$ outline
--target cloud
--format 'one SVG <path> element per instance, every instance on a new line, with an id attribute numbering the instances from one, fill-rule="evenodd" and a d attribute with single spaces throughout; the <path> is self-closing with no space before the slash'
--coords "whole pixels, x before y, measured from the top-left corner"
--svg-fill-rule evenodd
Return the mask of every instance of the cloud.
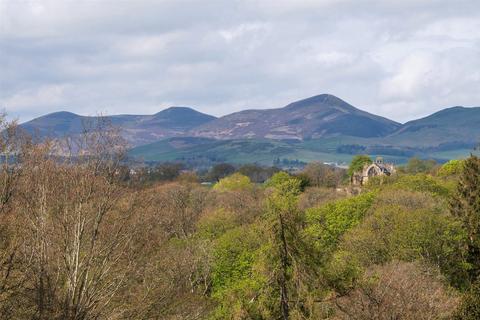
<path id="1" fill-rule="evenodd" d="M 24 120 L 49 112 L 65 109 L 82 114 L 109 113 L 153 113 L 172 105 L 188 105 L 204 112 L 221 115 L 247 108 L 267 108 L 280 107 L 298 99 L 326 92 L 334 94 L 365 110 L 402 121 L 425 115 L 451 105 L 480 105 L 480 70 L 480 14 L 476 0 L 459 0 L 453 5 L 447 0 L 376 1 L 372 0 L 234 0 L 230 1 L 158 0 L 1 0 L 0 5 L 0 107 Z"/>
<path id="2" fill-rule="evenodd" d="M 410 100 L 414 99 L 434 80 L 433 75 L 435 67 L 434 63 L 435 58 L 427 52 L 411 53 L 401 61 L 399 67 L 395 70 L 391 76 L 383 80 L 380 85 L 381 95 L 387 99 L 406 99 Z"/>

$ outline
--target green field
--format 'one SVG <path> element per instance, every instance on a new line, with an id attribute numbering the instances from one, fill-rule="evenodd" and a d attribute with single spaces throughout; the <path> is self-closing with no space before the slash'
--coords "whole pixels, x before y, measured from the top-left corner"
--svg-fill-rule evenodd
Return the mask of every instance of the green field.
<path id="1" fill-rule="evenodd" d="M 135 148 L 130 151 L 129 155 L 138 160 L 153 162 L 180 161 L 192 161 L 200 159 L 213 162 L 246 163 L 256 163 L 264 165 L 272 165 L 275 160 L 280 160 L 308 162 L 318 161 L 323 162 L 334 162 L 340 164 L 350 163 L 353 154 L 337 152 L 337 147 L 343 145 L 354 145 L 371 146 L 375 144 L 371 140 L 348 137 L 337 137 L 333 138 L 302 141 L 286 141 L 261 139 L 219 140 L 187 137 L 185 138 L 171 138 Z M 416 151 L 409 150 L 408 154 L 400 154 L 376 152 L 370 152 L 370 156 L 383 156 L 387 161 L 399 164 L 405 163 L 410 157 L 415 156 L 422 158 L 433 158 L 440 162 L 467 157 L 472 150 L 463 148 L 444 151 L 426 152 L 422 150 Z"/>

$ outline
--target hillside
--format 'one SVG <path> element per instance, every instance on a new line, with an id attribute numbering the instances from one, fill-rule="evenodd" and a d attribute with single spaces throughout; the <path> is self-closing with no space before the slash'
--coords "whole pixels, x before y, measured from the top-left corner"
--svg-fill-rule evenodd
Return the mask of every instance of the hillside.
<path id="1" fill-rule="evenodd" d="M 131 145 L 141 145 L 150 143 L 158 140 L 164 138 L 183 135 L 191 129 L 198 126 L 215 119 L 215 117 L 208 115 L 186 107 L 171 107 L 153 115 L 116 115 L 102 117 L 107 121 L 121 129 L 122 134 Z M 32 120 L 21 125 L 21 127 L 30 133 L 41 138 L 49 137 L 54 138 L 76 135 L 82 132 L 84 128 L 94 126 L 99 121 L 100 117 L 94 117 L 82 116 L 68 112 L 56 112 Z"/>
<path id="2" fill-rule="evenodd" d="M 469 108 L 456 106 L 456 107 L 447 108 L 426 117 L 408 122 L 403 125 L 395 132 L 385 138 L 385 141 L 391 144 L 406 146 L 413 146 L 430 147 L 448 144 L 472 144 L 480 142 L 480 107 L 475 107 Z"/>
<path id="3" fill-rule="evenodd" d="M 185 107 L 173 107 L 152 115 L 117 115 L 104 117 L 120 129 L 123 135 L 133 148 L 130 153 L 132 157 L 153 161 L 201 161 L 206 163 L 224 161 L 239 163 L 255 162 L 269 164 L 278 159 L 307 162 L 313 161 L 348 162 L 352 155 L 360 153 L 383 156 L 398 163 L 403 162 L 413 156 L 436 159 L 442 161 L 466 156 L 480 140 L 480 108 L 453 107 L 442 110 L 424 118 L 401 124 L 360 110 L 333 95 L 323 94 L 292 103 L 282 108 L 261 110 L 247 110 L 216 118 Z M 26 130 L 41 137 L 59 137 L 81 133 L 85 126 L 94 125 L 99 118 L 81 116 L 67 112 L 58 112 L 35 119 L 21 125 Z"/>
<path id="4" fill-rule="evenodd" d="M 297 143 L 292 141 L 284 141 L 264 139 L 244 139 L 222 140 L 203 138 L 170 138 L 147 145 L 137 147 L 132 149 L 129 154 L 134 158 L 153 162 L 176 161 L 186 162 L 196 165 L 200 163 L 202 167 L 207 167 L 213 163 L 224 162 L 235 163 L 239 164 L 246 163 L 256 163 L 264 165 L 271 165 L 277 160 L 306 162 L 317 161 L 340 162 L 342 163 L 350 161 L 352 155 L 333 153 L 312 148 L 301 142 Z"/>
<path id="5" fill-rule="evenodd" d="M 393 132 L 400 127 L 398 123 L 360 110 L 333 95 L 323 94 L 292 103 L 282 108 L 262 110 L 247 110 L 224 116 L 192 130 L 190 135 L 220 139 L 262 138 L 273 139 L 294 139 L 298 140 L 319 138 L 342 135 L 360 137 L 381 137 Z"/>

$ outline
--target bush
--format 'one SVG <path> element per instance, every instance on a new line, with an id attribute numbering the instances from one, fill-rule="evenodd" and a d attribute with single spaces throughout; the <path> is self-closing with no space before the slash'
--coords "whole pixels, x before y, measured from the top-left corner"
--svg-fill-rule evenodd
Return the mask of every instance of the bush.
<path id="1" fill-rule="evenodd" d="M 461 173 L 463 168 L 464 162 L 463 160 L 451 160 L 441 166 L 438 172 L 438 175 L 444 177 L 455 175 L 457 175 Z"/>
<path id="2" fill-rule="evenodd" d="M 253 185 L 248 177 L 243 175 L 239 173 L 235 173 L 231 175 L 222 179 L 214 185 L 213 189 L 220 192 L 232 191 L 251 190 L 253 189 Z"/>
<path id="3" fill-rule="evenodd" d="M 466 274 L 468 267 L 464 258 L 464 243 L 466 235 L 459 222 L 447 213 L 441 212 L 441 204 L 437 207 L 437 201 L 429 195 L 402 191 L 397 191 L 398 195 L 388 198 L 380 194 L 374 206 L 372 215 L 368 216 L 365 221 L 346 233 L 340 247 L 343 256 L 351 263 L 356 263 L 358 268 L 363 268 L 373 264 L 382 264 L 395 259 L 405 261 L 426 260 L 430 263 L 439 267 L 453 285 L 463 288 L 466 284 Z M 393 196 L 391 192 L 387 196 Z"/>
<path id="4" fill-rule="evenodd" d="M 306 213 L 307 226 L 305 232 L 314 244 L 318 251 L 323 255 L 327 254 L 335 249 L 341 237 L 346 231 L 360 223 L 372 205 L 375 197 L 373 193 L 366 193 L 358 196 L 329 203 L 321 207 L 308 209 Z"/>
<path id="5" fill-rule="evenodd" d="M 415 157 L 414 157 L 410 159 L 409 159 L 408 163 L 402 168 L 404 172 L 411 174 L 424 173 L 430 172 L 437 164 L 436 160 L 431 159 L 427 160 L 423 160 L 419 158 Z"/>
<path id="6" fill-rule="evenodd" d="M 458 320 L 475 320 L 480 319 L 480 282 L 478 279 L 470 289 L 465 293 L 463 297 L 460 305 L 453 318 L 453 319 Z"/>
<path id="7" fill-rule="evenodd" d="M 264 183 L 265 187 L 276 187 L 288 180 L 293 179 L 293 177 L 286 172 L 285 171 L 282 171 L 275 173 L 273 176 Z"/>
<path id="8" fill-rule="evenodd" d="M 216 210 L 208 212 L 201 216 L 197 224 L 197 231 L 198 235 L 202 238 L 213 239 L 217 238 L 225 233 L 229 230 L 235 228 L 238 224 L 236 216 L 231 212 L 221 208 Z"/>
<path id="9" fill-rule="evenodd" d="M 440 196 L 444 197 L 448 196 L 450 192 L 448 188 L 443 185 L 439 181 L 428 175 L 421 173 L 414 175 L 406 175 L 402 176 L 393 184 L 394 188 L 405 190 L 415 191 L 422 192 L 428 192 Z"/>
<path id="10" fill-rule="evenodd" d="M 257 313 L 254 309 L 256 305 L 249 303 L 258 293 L 264 285 L 264 279 L 259 278 L 253 270 L 254 264 L 258 257 L 261 241 L 260 237 L 261 233 L 251 227 L 240 227 L 231 230 L 226 233 L 216 241 L 213 254 L 214 258 L 212 269 L 212 297 L 218 301 L 218 305 L 211 317 L 214 319 L 231 319 L 236 318 L 240 319 L 245 318 L 245 314 Z"/>

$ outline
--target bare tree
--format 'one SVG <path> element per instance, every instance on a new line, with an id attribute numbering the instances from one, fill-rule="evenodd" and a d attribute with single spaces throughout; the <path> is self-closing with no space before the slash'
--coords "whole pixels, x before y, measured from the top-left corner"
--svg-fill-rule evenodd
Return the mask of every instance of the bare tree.
<path id="1" fill-rule="evenodd" d="M 60 318 L 65 319 L 91 319 L 107 314 L 114 314 L 110 302 L 124 282 L 134 265 L 129 256 L 133 254 L 129 249 L 134 233 L 131 227 L 131 221 L 134 215 L 136 199 L 135 194 L 127 191 L 114 181 L 122 153 L 121 146 L 115 145 L 116 138 L 110 131 L 100 128 L 86 133 L 80 137 L 62 142 L 54 141 L 37 145 L 22 163 L 25 173 L 22 179 L 22 196 L 17 209 L 25 219 L 24 233 L 25 237 L 24 255 L 32 257 L 33 262 L 29 272 L 33 292 L 32 303 L 35 307 L 35 317 L 42 319 Z M 71 154 L 60 154 L 59 150 L 68 150 Z"/>
<path id="2" fill-rule="evenodd" d="M 1 114 L 0 117 L 0 231 L 0 313 L 6 318 L 12 317 L 18 310 L 18 304 L 20 301 L 20 294 L 23 288 L 26 278 L 23 272 L 23 268 L 28 264 L 28 261 L 23 261 L 20 252 L 20 248 L 22 244 L 21 239 L 17 233 L 18 225 L 20 222 L 15 215 L 15 203 L 19 187 L 19 183 L 22 173 L 22 168 L 19 160 L 26 153 L 29 148 L 29 142 L 19 129 L 15 121 L 7 123 L 5 114 Z"/>
<path id="3" fill-rule="evenodd" d="M 417 319 L 447 319 L 452 315 L 458 303 L 458 298 L 444 284 L 437 270 L 415 263 L 393 262 L 383 266 L 377 266 L 367 271 L 365 275 L 356 288 L 346 295 L 336 299 L 337 312 L 335 319 L 379 320 L 396 319 L 412 320 Z"/>

